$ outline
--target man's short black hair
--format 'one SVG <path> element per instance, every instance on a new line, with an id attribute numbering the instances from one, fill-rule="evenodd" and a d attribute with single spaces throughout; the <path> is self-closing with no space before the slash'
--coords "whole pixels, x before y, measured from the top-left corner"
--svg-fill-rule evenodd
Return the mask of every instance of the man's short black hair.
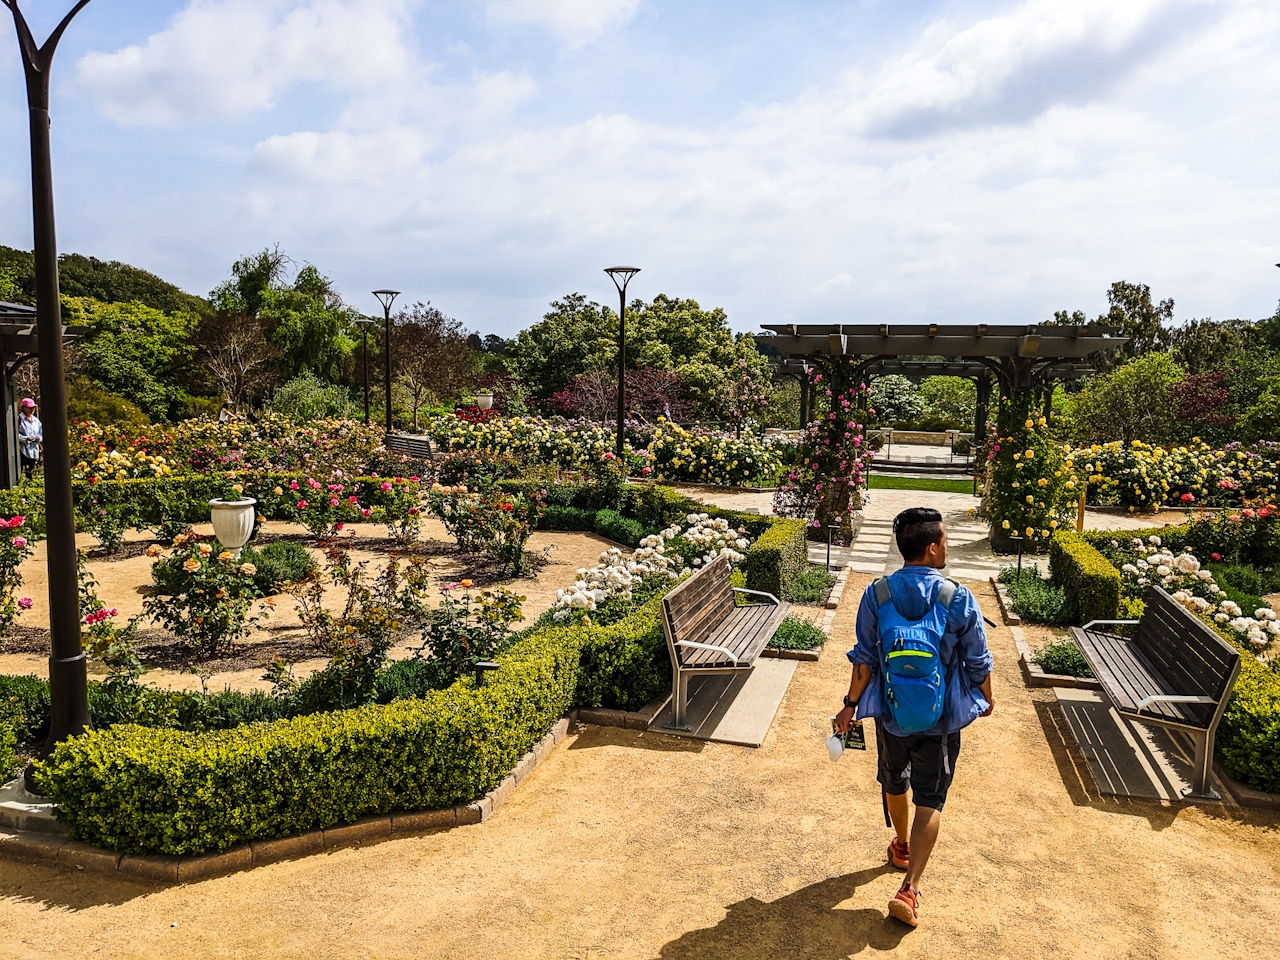
<path id="1" fill-rule="evenodd" d="M 923 559 L 928 546 L 941 541 L 943 534 L 942 516 L 937 509 L 917 507 L 908 509 L 898 514 L 894 521 L 893 529 L 899 551 L 906 561 L 913 562 Z"/>

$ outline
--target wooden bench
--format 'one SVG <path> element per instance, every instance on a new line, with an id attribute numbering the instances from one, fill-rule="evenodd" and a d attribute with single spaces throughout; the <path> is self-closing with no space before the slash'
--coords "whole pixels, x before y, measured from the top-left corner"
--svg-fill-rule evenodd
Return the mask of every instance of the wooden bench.
<path id="1" fill-rule="evenodd" d="M 1240 653 L 1160 587 L 1151 588 L 1141 620 L 1095 620 L 1070 632 L 1118 713 L 1138 723 L 1159 725 L 1188 733 L 1195 740 L 1194 783 L 1183 791 L 1185 795 L 1219 799 L 1209 785 L 1216 731 L 1240 669 Z M 1096 629 L 1098 625 L 1135 624 L 1132 640 Z"/>
<path id="2" fill-rule="evenodd" d="M 384 446 L 388 451 L 401 452 L 418 459 L 431 460 L 433 456 L 431 441 L 428 437 L 402 434 L 388 434 L 385 439 Z"/>
<path id="3" fill-rule="evenodd" d="M 662 601 L 663 626 L 673 667 L 673 718 L 665 727 L 687 731 L 692 729 L 685 724 L 688 679 L 694 674 L 723 674 L 750 671 L 790 608 L 772 594 L 732 587 L 730 576 L 730 565 L 726 557 L 717 557 L 667 594 Z M 736 594 L 757 596 L 767 599 L 737 606 Z"/>

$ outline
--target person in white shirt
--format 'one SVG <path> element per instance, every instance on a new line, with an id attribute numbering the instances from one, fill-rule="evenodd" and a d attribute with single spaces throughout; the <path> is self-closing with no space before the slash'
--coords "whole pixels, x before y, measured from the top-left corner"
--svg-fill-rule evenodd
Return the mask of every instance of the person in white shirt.
<path id="1" fill-rule="evenodd" d="M 31 477 L 41 458 L 41 446 L 43 442 L 42 423 L 36 415 L 36 403 L 30 398 L 25 398 L 20 402 L 21 411 L 18 420 L 19 450 L 22 470 L 27 478 Z"/>

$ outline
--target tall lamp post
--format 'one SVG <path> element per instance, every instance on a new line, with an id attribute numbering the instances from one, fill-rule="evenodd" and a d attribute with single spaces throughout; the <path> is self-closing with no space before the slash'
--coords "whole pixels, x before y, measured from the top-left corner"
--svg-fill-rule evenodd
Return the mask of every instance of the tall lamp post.
<path id="1" fill-rule="evenodd" d="M 621 266 L 615 266 L 604 270 L 610 276 L 619 292 L 620 300 L 618 346 L 617 411 L 616 455 L 621 460 L 624 450 L 625 392 L 625 339 L 626 289 L 632 277 L 639 272 L 640 268 Z"/>
<path id="2" fill-rule="evenodd" d="M 16 0 L 0 0 L 11 11 L 17 32 L 24 69 L 29 108 L 39 377 L 43 415 L 47 551 L 52 649 L 49 665 L 50 693 L 50 731 L 43 751 L 48 754 L 58 742 L 82 732 L 88 725 L 86 661 L 81 642 L 68 428 L 65 389 L 52 174 L 49 109 L 50 71 L 56 47 L 71 20 L 90 0 L 79 0 L 40 47 L 36 43 Z M 29 788 L 34 787 L 29 766 L 25 779 Z"/>
<path id="3" fill-rule="evenodd" d="M 355 322 L 360 326 L 362 337 L 363 379 L 364 407 L 364 422 L 367 426 L 370 422 L 368 350 L 367 336 L 369 327 L 376 322 L 373 318 L 362 316 Z"/>
<path id="4" fill-rule="evenodd" d="M 387 289 L 373 291 L 373 295 L 378 298 L 384 309 L 384 352 L 385 396 L 385 431 L 388 436 L 393 432 L 392 421 L 392 389 L 390 348 L 391 350 L 391 306 L 400 292 Z"/>

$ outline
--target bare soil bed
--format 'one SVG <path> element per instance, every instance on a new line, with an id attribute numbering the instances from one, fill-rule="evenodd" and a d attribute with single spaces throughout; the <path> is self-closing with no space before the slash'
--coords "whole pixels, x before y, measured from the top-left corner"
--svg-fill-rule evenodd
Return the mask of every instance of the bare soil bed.
<path id="1" fill-rule="evenodd" d="M 595 565 L 601 552 L 614 544 L 592 533 L 535 532 L 527 547 L 535 562 L 529 574 L 513 579 L 474 558 L 458 556 L 455 544 L 438 520 L 423 521 L 421 541 L 407 548 L 397 548 L 379 524 L 353 524 L 340 539 L 354 560 L 368 562 L 371 575 L 383 567 L 391 555 L 425 557 L 439 584 L 469 578 L 480 588 L 503 586 L 526 598 L 523 607 L 526 625 L 554 604 L 556 590 L 572 583 L 578 568 Z M 264 669 L 276 656 L 295 663 L 294 676 L 301 679 L 328 662 L 306 642 L 292 597 L 275 596 L 270 616 L 226 658 L 199 665 L 203 676 L 181 671 L 181 652 L 162 631 L 145 626 L 141 633 L 148 670 L 144 681 L 172 689 L 200 689 L 202 681 L 207 689 L 268 690 L 271 684 L 261 679 Z M 24 579 L 22 595 L 32 598 L 33 608 L 22 615 L 10 636 L 0 643 L 0 673 L 46 675 L 49 651 L 46 543 L 40 542 L 21 569 Z M 139 614 L 150 591 L 152 560 L 144 554 L 151 541 L 141 534 L 132 534 L 119 554 L 89 557 L 88 568 L 97 582 L 96 592 L 107 608 L 117 608 L 122 620 Z M 275 522 L 265 524 L 255 545 L 288 539 L 311 544 L 305 529 L 299 525 Z M 340 610 L 344 594 L 331 587 L 326 590 L 325 605 Z M 407 656 L 418 640 L 412 633 L 392 653 L 393 658 Z M 95 541 L 87 534 L 76 538 L 81 549 L 90 549 Z M 212 536 L 212 529 L 207 524 L 196 531 Z M 313 546 L 312 553 L 322 562 L 322 552 Z M 91 673 L 102 672 L 91 663 Z"/>
<path id="2" fill-rule="evenodd" d="M 922 926 L 913 932 L 886 917 L 885 906 L 901 879 L 884 864 L 886 840 L 872 752 L 830 763 L 821 742 L 846 684 L 856 602 L 868 577 L 851 582 L 820 662 L 801 663 L 769 735 L 759 750 L 699 743 L 631 730 L 587 727 L 556 748 L 497 814 L 480 825 L 337 850 L 182 887 L 160 888 L 44 866 L 4 862 L 0 875 L 0 930 L 14 958 L 97 957 L 352 957 L 733 960 L 830 960 L 850 956 L 1061 958 L 1263 958 L 1280 953 L 1280 816 L 1221 806 L 1174 806 L 1100 798 L 1063 733 L 1051 696 L 1024 688 L 1008 628 L 994 629 L 996 713 L 966 730 L 958 771 L 924 889 Z M 989 584 L 973 584 L 986 610 L 996 609 Z"/>

